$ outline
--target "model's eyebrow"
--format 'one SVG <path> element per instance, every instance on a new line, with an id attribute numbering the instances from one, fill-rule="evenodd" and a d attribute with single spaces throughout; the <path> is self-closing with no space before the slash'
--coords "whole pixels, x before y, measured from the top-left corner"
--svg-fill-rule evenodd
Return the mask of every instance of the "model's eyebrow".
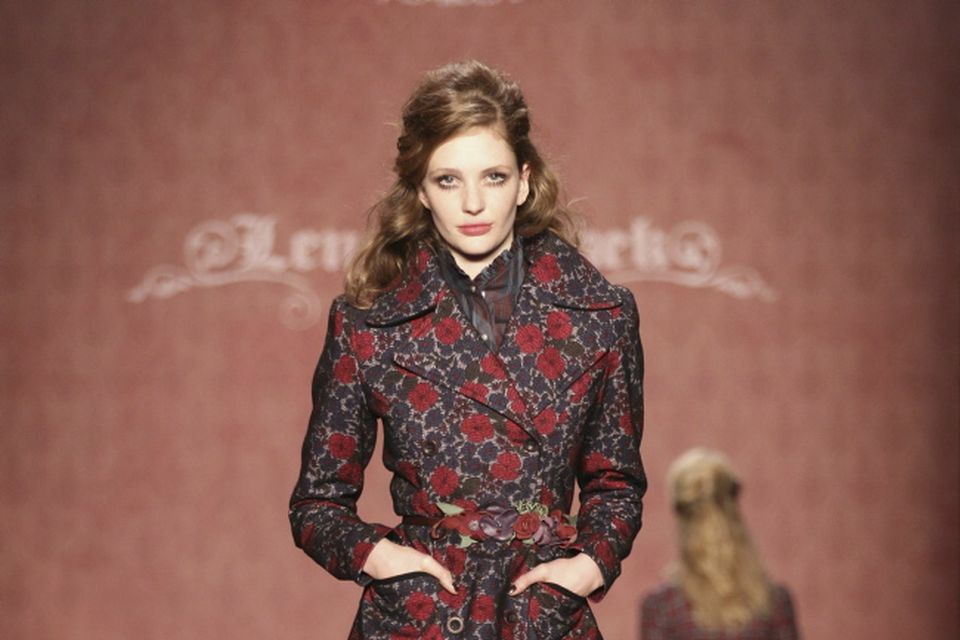
<path id="1" fill-rule="evenodd" d="M 428 175 L 435 175 L 454 174 L 458 175 L 462 173 L 462 169 L 439 167 L 428 171 Z M 494 165 L 480 170 L 480 173 L 488 173 L 496 171 L 503 172 L 511 172 L 514 170 L 508 165 Z"/>

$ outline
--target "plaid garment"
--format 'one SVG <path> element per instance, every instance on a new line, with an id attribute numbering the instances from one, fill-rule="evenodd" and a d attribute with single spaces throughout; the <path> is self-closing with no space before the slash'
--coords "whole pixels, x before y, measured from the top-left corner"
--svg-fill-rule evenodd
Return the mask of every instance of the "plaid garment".
<path id="1" fill-rule="evenodd" d="M 753 621 L 737 632 L 721 632 L 704 630 L 694 623 L 691 607 L 682 589 L 675 585 L 664 585 L 644 598 L 642 609 L 641 640 L 798 640 L 799 636 L 796 625 L 794 609 L 789 591 L 782 585 L 772 585 L 771 616 Z"/>
<path id="2" fill-rule="evenodd" d="M 498 351 L 514 308 L 515 302 L 526 272 L 521 239 L 517 235 L 509 249 L 499 255 L 473 279 L 460 269 L 451 253 L 446 248 L 439 252 L 439 266 L 442 277 L 453 291 L 459 305 L 483 339 L 494 352 Z"/>

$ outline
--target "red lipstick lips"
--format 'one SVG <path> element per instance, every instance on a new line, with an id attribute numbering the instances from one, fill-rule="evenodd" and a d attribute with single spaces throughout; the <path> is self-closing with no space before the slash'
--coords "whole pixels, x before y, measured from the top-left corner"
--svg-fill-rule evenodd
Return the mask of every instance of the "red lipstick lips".
<path id="1" fill-rule="evenodd" d="M 492 228 L 492 224 L 487 223 L 483 224 L 476 224 L 462 225 L 457 227 L 462 234 L 469 236 L 476 236 L 483 235 Z"/>

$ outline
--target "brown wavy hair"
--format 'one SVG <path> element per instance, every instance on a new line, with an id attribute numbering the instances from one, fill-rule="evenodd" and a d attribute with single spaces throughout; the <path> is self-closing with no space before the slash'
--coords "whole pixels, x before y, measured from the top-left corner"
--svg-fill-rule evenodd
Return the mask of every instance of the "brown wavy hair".
<path id="1" fill-rule="evenodd" d="M 769 614 L 771 607 L 770 584 L 760 558 L 750 538 L 738 505 L 741 483 L 723 454 L 697 447 L 686 452 L 673 463 L 668 473 L 668 482 L 673 506 L 679 525 L 680 560 L 675 570 L 675 577 L 691 604 L 695 621 L 703 628 L 716 631 L 738 631 L 752 620 Z"/>
<path id="2" fill-rule="evenodd" d="M 441 243 L 429 213 L 418 198 L 418 189 L 424 178 L 432 151 L 451 137 L 475 127 L 494 127 L 516 153 L 518 167 L 529 166 L 529 196 L 517 210 L 514 233 L 522 237 L 530 237 L 549 229 L 574 246 L 578 244 L 575 220 L 571 212 L 559 203 L 559 182 L 531 141 L 529 112 L 519 86 L 502 73 L 472 59 L 446 65 L 428 73 L 404 105 L 394 168 L 397 178 L 388 193 L 369 210 L 375 226 L 372 236 L 353 258 L 347 272 L 345 289 L 349 301 L 357 307 L 367 307 L 406 270 L 420 242 L 425 241 L 436 247 Z"/>

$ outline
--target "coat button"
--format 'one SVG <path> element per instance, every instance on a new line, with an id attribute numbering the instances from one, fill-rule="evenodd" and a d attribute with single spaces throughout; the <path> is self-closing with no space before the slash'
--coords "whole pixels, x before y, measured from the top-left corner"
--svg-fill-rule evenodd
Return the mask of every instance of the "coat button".
<path id="1" fill-rule="evenodd" d="M 524 449 L 528 452 L 532 453 L 538 451 L 538 446 L 535 440 L 531 439 L 524 442 Z"/>
<path id="2" fill-rule="evenodd" d="M 512 625 L 517 623 L 519 619 L 518 613 L 514 610 L 510 610 L 505 614 L 505 618 L 506 622 Z"/>
<path id="3" fill-rule="evenodd" d="M 460 634 L 463 630 L 464 626 L 464 622 L 462 618 L 458 616 L 452 616 L 447 620 L 446 627 L 449 632 L 453 634 Z"/>
<path id="4" fill-rule="evenodd" d="M 431 440 L 426 440 L 423 444 L 422 448 L 424 455 L 431 456 L 437 453 L 438 448 L 436 443 Z"/>

